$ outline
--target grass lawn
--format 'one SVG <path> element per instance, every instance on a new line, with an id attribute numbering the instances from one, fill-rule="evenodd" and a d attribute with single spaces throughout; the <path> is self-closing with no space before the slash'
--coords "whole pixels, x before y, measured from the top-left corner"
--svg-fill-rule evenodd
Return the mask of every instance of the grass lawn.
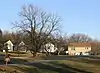
<path id="1" fill-rule="evenodd" d="M 5 73 L 14 73 L 14 71 L 16 71 L 15 73 L 100 73 L 100 61 L 98 60 L 86 59 L 82 58 L 84 59 L 75 59 L 63 60 L 53 61 L 53 60 L 48 62 L 46 61 L 41 61 L 43 62 L 39 61 L 40 62 L 35 61 L 34 63 L 25 64 L 23 63 L 32 62 L 35 60 L 44 60 L 45 58 L 43 57 L 34 57 L 36 58 L 31 57 L 27 59 L 21 59 L 15 58 L 11 59 L 11 63 L 14 63 L 14 65 L 9 65 L 7 68 L 7 72 Z M 4 73 L 4 71 L 6 68 L 3 64 L 3 66 L 1 65 L 0 68 L 0 73 Z M 1 58 L 0 56 L 0 64 L 1 64 L 5 63 L 4 62 L 4 58 L 3 57 Z M 46 59 L 50 58 L 49 57 L 47 58 Z"/>
<path id="2" fill-rule="evenodd" d="M 54 61 L 48 62 L 41 62 L 33 63 L 25 65 L 21 64 L 12 65 L 7 68 L 7 73 L 12 73 L 10 72 L 14 73 L 14 71 L 18 71 L 15 73 L 100 73 L 100 65 L 95 64 L 91 63 L 89 63 L 82 61 L 84 62 L 80 61 L 76 61 L 64 60 L 60 61 L 62 60 L 58 61 Z M 2 68 L 4 69 L 6 67 L 0 67 L 1 69 L 0 70 L 1 72 L 0 73 L 3 73 Z"/>
<path id="3" fill-rule="evenodd" d="M 9 54 L 13 57 L 28 57 L 33 55 L 30 53 L 23 52 L 19 52 L 19 54 L 16 52 L 8 52 L 8 54 Z M 5 55 L 5 52 L 0 52 L 0 55 Z"/>

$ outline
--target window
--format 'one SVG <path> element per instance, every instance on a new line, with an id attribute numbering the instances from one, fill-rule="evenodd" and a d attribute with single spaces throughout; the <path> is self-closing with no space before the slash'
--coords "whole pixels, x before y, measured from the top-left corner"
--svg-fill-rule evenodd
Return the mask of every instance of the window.
<path id="1" fill-rule="evenodd" d="M 88 49 L 88 47 L 85 47 L 85 49 Z"/>

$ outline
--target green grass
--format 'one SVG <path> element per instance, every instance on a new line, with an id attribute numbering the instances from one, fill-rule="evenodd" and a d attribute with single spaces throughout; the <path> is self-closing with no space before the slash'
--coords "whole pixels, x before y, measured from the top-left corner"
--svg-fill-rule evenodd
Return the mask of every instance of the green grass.
<path id="1" fill-rule="evenodd" d="M 80 61 L 82 62 L 76 61 L 64 60 L 60 61 L 62 60 L 58 61 L 54 61 L 48 62 L 39 62 L 27 65 L 19 64 L 11 66 L 8 67 L 8 72 L 6 73 L 11 72 L 15 70 L 18 71 L 15 73 L 100 73 L 100 66 L 96 64 L 91 63 L 87 63 Z"/>
<path id="2" fill-rule="evenodd" d="M 54 71 L 44 69 L 40 69 L 33 66 L 23 65 L 15 65 L 13 66 L 8 66 L 6 72 L 9 73 L 14 73 L 15 70 L 16 72 L 17 73 L 59 73 Z M 3 73 L 4 72 L 1 68 L 0 71 L 0 73 Z M 5 67 L 4 68 L 5 70 Z"/>
<path id="3" fill-rule="evenodd" d="M 7 73 L 12 73 L 10 72 L 14 73 L 14 71 L 18 71 L 15 73 L 100 73 L 100 61 L 89 59 L 76 59 L 72 60 L 74 59 L 70 60 L 72 59 L 68 60 L 60 60 L 56 61 L 44 62 L 39 62 L 31 64 L 24 65 L 24 63 L 31 62 L 33 62 L 35 60 L 42 60 L 46 58 L 44 57 L 34 57 L 36 58 L 31 57 L 28 59 L 17 59 L 15 58 L 11 59 L 11 62 L 16 64 L 17 65 L 8 66 L 7 71 Z M 0 73 L 3 73 L 3 69 L 5 69 L 5 67 L 0 67 Z M 2 63 L 4 62 L 4 58 L 2 58 L 4 57 L 0 58 L 0 62 Z"/>
<path id="4" fill-rule="evenodd" d="M 77 69 L 83 71 L 94 73 L 100 73 L 100 65 L 95 64 L 93 63 L 89 63 L 81 61 L 82 62 L 78 61 L 59 61 L 60 64 L 66 65 L 70 68 L 71 66 L 73 69 Z"/>
<path id="5" fill-rule="evenodd" d="M 90 59 L 86 59 L 82 58 L 84 59 L 73 59 L 73 61 L 77 61 L 78 62 L 91 64 L 98 65 L 100 65 L 100 60 Z"/>

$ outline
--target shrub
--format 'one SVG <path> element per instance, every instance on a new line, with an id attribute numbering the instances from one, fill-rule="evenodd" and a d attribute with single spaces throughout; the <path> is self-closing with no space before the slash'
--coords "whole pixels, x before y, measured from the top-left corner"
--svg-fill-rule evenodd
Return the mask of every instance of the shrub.
<path id="1" fill-rule="evenodd" d="M 14 51 L 13 52 L 9 52 L 9 53 L 18 54 L 26 54 L 26 52 L 22 52 Z"/>

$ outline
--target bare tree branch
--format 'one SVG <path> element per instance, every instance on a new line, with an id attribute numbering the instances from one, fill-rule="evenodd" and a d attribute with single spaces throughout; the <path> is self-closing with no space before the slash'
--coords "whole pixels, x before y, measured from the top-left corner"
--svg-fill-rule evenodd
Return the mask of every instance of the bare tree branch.
<path id="1" fill-rule="evenodd" d="M 19 12 L 19 16 L 23 19 L 18 23 L 18 22 L 15 23 L 15 27 L 18 28 L 19 28 L 23 31 L 28 33 L 29 35 L 30 33 L 31 42 L 30 47 L 31 45 L 31 49 L 30 51 L 34 54 L 35 52 L 35 55 L 37 51 L 40 50 L 43 45 L 44 42 L 46 45 L 47 39 L 52 33 L 53 32 L 58 30 L 58 26 L 60 21 L 60 18 L 57 16 L 53 14 L 49 14 L 49 13 L 43 11 L 37 7 L 30 4 L 31 5 L 26 6 L 24 5 L 20 13 Z"/>

